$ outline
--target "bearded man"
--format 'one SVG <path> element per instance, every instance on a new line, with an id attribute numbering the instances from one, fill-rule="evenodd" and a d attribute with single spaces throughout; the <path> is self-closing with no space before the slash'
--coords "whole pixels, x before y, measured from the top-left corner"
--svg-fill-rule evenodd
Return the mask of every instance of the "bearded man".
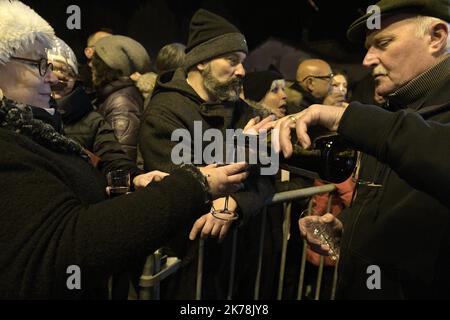
<path id="1" fill-rule="evenodd" d="M 186 129 L 192 138 L 191 154 L 187 156 L 195 164 L 202 165 L 195 156 L 194 140 L 198 133 L 194 134 L 194 121 L 197 129 L 201 123 L 201 138 L 207 129 L 218 129 L 226 137 L 226 129 L 244 128 L 253 116 L 252 110 L 239 96 L 245 71 L 242 64 L 248 52 L 247 44 L 245 38 L 236 27 L 223 18 L 204 9 L 200 9 L 194 15 L 191 20 L 184 67 L 176 70 L 164 73 L 159 78 L 152 97 L 146 109 L 141 125 L 139 147 L 143 156 L 145 169 L 157 168 L 171 172 L 176 166 L 171 158 L 173 149 L 180 142 L 170 140 L 175 129 Z M 273 186 L 270 177 L 251 176 L 244 189 L 230 196 L 227 208 L 238 213 L 240 221 L 233 223 L 240 224 L 247 221 L 264 207 L 264 200 L 273 193 Z M 195 263 L 194 255 L 197 249 L 189 244 L 187 236 L 193 241 L 199 234 L 203 237 L 217 237 L 222 240 L 233 222 L 216 219 L 210 212 L 197 220 L 192 229 L 180 230 L 180 244 L 175 253 L 184 258 L 184 263 L 188 264 L 190 259 L 181 247 L 190 246 L 191 258 Z M 174 281 L 183 286 L 183 290 L 168 298 L 177 298 L 194 299 L 194 293 L 187 288 L 195 288 L 195 268 L 190 271 L 178 272 L 177 277 L 186 274 L 186 279 Z M 224 198 L 214 201 L 214 208 L 224 208 Z M 220 255 L 217 247 L 209 241 L 206 245 L 214 247 L 210 252 Z M 207 143 L 202 143 L 201 147 L 202 155 Z M 204 263 L 214 260 L 210 254 Z M 220 292 L 219 288 L 212 288 L 212 292 Z M 219 295 L 211 298 L 226 298 Z M 209 281 L 205 278 L 203 284 Z M 216 269 L 216 274 L 221 273 Z"/>

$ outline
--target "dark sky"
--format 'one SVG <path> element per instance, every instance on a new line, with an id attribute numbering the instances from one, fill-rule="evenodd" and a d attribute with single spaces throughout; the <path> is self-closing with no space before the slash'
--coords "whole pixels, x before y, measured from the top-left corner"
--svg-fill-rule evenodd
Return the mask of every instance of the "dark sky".
<path id="1" fill-rule="evenodd" d="M 23 0 L 53 25 L 58 36 L 67 42 L 75 51 L 79 58 L 83 57 L 82 52 L 88 35 L 103 27 L 112 28 L 116 33 L 130 36 L 141 42 L 153 57 L 163 45 L 174 41 L 186 43 L 189 19 L 198 8 L 202 7 L 222 15 L 239 27 L 246 36 L 250 50 L 269 37 L 275 37 L 280 38 L 295 46 L 305 46 L 311 41 L 319 41 L 332 40 L 336 41 L 349 53 L 363 53 L 361 45 L 349 44 L 345 38 L 345 32 L 349 24 L 371 3 L 376 2 L 367 0 L 355 1 L 311 0 L 273 0 L 269 1 L 241 0 L 132 0 L 114 2 L 95 0 L 88 1 L 66 0 Z M 66 21 L 69 16 L 66 12 L 67 7 L 72 4 L 77 4 L 81 10 L 81 30 L 67 30 Z M 320 10 L 316 11 L 309 2 L 314 2 Z"/>

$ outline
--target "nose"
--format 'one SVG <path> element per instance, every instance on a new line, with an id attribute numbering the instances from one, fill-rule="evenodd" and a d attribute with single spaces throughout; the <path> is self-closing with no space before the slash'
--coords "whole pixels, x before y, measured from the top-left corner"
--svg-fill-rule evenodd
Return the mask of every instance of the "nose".
<path id="1" fill-rule="evenodd" d="M 373 68 L 379 64 L 379 60 L 376 49 L 372 47 L 370 47 L 366 54 L 364 58 L 363 63 L 364 66 L 369 68 Z"/>
<path id="2" fill-rule="evenodd" d="M 236 67 L 235 74 L 235 75 L 240 77 L 244 77 L 246 73 L 242 63 L 241 63 Z"/>
<path id="3" fill-rule="evenodd" d="M 58 81 L 58 79 L 56 75 L 52 70 L 48 70 L 44 77 L 44 81 L 49 84 L 52 85 L 56 84 Z"/>
<path id="4" fill-rule="evenodd" d="M 286 93 L 284 89 L 280 90 L 279 89 L 280 97 L 282 100 L 286 100 L 287 98 L 287 97 Z"/>

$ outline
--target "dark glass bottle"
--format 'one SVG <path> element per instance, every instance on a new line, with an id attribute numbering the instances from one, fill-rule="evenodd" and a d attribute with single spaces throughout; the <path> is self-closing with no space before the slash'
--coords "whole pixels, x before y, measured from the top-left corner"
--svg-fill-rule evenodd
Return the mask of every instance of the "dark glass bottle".
<path id="1" fill-rule="evenodd" d="M 356 164 L 357 156 L 357 152 L 346 143 L 342 136 L 335 134 L 329 134 L 317 137 L 313 142 L 312 148 L 307 150 L 302 148 L 299 144 L 294 145 L 294 150 L 293 154 L 290 158 L 282 160 L 281 168 L 296 174 L 313 178 L 319 178 L 334 183 L 340 183 L 348 179 L 352 173 Z"/>

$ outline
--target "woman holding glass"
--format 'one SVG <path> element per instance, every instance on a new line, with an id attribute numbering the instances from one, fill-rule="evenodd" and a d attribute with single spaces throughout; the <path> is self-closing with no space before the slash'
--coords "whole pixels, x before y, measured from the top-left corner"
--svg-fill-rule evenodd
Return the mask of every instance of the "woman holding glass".
<path id="1" fill-rule="evenodd" d="M 106 280 L 111 273 L 126 267 L 128 261 L 141 258 L 151 253 L 182 226 L 188 225 L 211 208 L 210 200 L 236 190 L 247 175 L 244 164 L 235 164 L 218 168 L 211 166 L 199 169 L 192 166 L 181 168 L 159 182 L 118 198 L 107 200 L 104 184 L 98 180 L 87 153 L 78 143 L 63 136 L 51 124 L 56 112 L 49 107 L 51 91 L 50 86 L 57 81 L 47 60 L 45 49 L 50 47 L 54 33 L 49 24 L 27 6 L 18 1 L 0 0 L 0 19 L 2 26 L 0 37 L 0 87 L 2 91 L 0 106 L 0 178 L 1 182 L 0 248 L 2 252 L 0 256 L 0 299 L 47 298 L 69 299 L 90 298 L 105 298 Z M 67 283 L 73 266 L 79 267 L 82 287 L 71 290 Z"/>

